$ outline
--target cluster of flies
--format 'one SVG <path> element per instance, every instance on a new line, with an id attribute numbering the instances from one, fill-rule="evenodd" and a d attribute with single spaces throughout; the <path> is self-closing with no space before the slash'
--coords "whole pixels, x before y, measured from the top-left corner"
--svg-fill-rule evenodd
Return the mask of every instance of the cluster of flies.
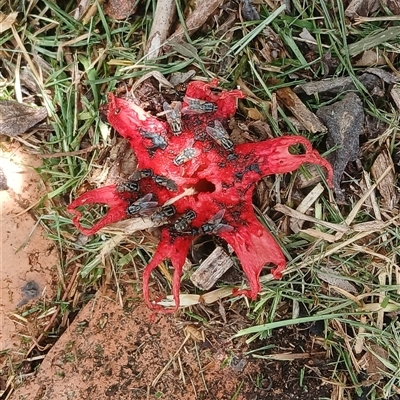
<path id="1" fill-rule="evenodd" d="M 223 222 L 225 210 L 220 210 L 209 220 L 198 228 L 192 226 L 192 222 L 197 216 L 194 210 L 188 209 L 183 215 L 175 219 L 172 226 L 175 231 L 181 234 L 199 235 L 202 234 L 217 234 L 232 231 L 233 227 Z M 178 136 L 182 133 L 182 114 L 202 114 L 215 112 L 217 109 L 217 105 L 213 103 L 185 96 L 184 100 L 188 106 L 182 109 L 182 103 L 177 101 L 173 107 L 165 101 L 163 104 L 163 109 L 168 123 L 172 131 L 173 135 Z M 176 207 L 172 204 L 158 208 L 158 202 L 153 200 L 153 194 L 149 193 L 144 196 L 134 201 L 128 206 L 126 211 L 129 216 L 150 217 L 154 223 L 163 223 L 170 220 L 176 216 Z M 178 187 L 174 181 L 165 177 L 159 175 L 155 175 L 151 169 L 144 169 L 137 171 L 129 177 L 127 182 L 120 184 L 118 190 L 130 192 L 139 192 L 140 186 L 140 180 L 148 178 L 152 179 L 156 184 L 162 186 L 171 191 L 177 191 Z M 209 136 L 232 156 L 234 145 L 225 129 L 220 121 L 214 120 L 214 127 L 207 126 L 206 131 Z M 153 151 L 159 148 L 163 150 L 167 147 L 167 143 L 162 136 L 151 132 L 142 131 L 141 135 L 145 138 L 152 140 L 152 146 L 149 150 Z M 185 148 L 173 161 L 176 166 L 179 166 L 190 160 L 196 156 L 196 150 L 192 147 L 193 142 L 189 147 Z"/>
<path id="2" fill-rule="evenodd" d="M 191 226 L 192 222 L 197 216 L 194 210 L 188 209 L 179 217 L 173 223 L 173 227 L 175 231 L 181 234 L 195 235 L 206 234 L 218 234 L 222 232 L 228 232 L 233 230 L 233 226 L 223 223 L 223 217 L 226 210 L 220 210 L 209 220 L 198 228 Z M 158 202 L 153 200 L 153 194 L 149 193 L 130 203 L 126 211 L 129 216 L 136 217 L 150 217 L 153 222 L 159 224 L 170 220 L 176 216 L 176 207 L 172 204 L 166 205 L 160 208 L 158 206 Z M 139 181 L 129 181 L 118 186 L 120 191 L 129 191 L 137 192 L 139 189 Z M 156 176 L 150 173 L 151 170 L 136 171 L 135 175 L 141 175 L 140 179 L 152 177 Z"/>

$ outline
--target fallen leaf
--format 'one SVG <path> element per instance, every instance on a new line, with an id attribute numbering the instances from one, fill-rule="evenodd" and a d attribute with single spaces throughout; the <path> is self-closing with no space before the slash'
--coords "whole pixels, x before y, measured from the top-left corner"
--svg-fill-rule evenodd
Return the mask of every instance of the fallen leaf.
<path id="1" fill-rule="evenodd" d="M 381 65 L 386 65 L 386 61 L 385 59 L 380 52 L 375 49 L 373 50 L 367 50 L 362 54 L 361 58 L 358 58 L 354 65 L 357 66 L 361 67 L 362 66 L 367 67 Z"/>
<path id="2" fill-rule="evenodd" d="M 384 203 L 387 208 L 391 210 L 395 207 L 396 203 L 396 179 L 394 171 L 394 167 L 393 162 L 386 149 L 381 151 L 371 167 L 371 172 L 375 180 L 379 179 L 382 175 L 385 170 L 390 166 L 392 167 L 392 171 L 389 172 L 378 185 L 377 187 L 384 200 Z"/>
<path id="3" fill-rule="evenodd" d="M 241 12 L 244 19 L 244 20 L 249 21 L 260 20 L 260 16 L 259 14 L 253 5 L 250 0 L 243 0 Z"/>
<path id="4" fill-rule="evenodd" d="M 387 6 L 391 12 L 395 15 L 400 15 L 400 0 L 387 0 Z"/>
<path id="5" fill-rule="evenodd" d="M 399 111 L 400 111 L 400 85 L 394 85 L 390 93 L 392 98 L 396 105 Z"/>
<path id="6" fill-rule="evenodd" d="M 11 27 L 15 22 L 18 15 L 18 13 L 17 12 L 13 12 L 7 15 L 2 13 L 0 13 L 0 33 L 2 33 L 11 28 Z"/>
<path id="7" fill-rule="evenodd" d="M 255 108 L 248 108 L 244 107 L 244 108 L 247 112 L 247 117 L 253 120 L 263 120 L 262 115 L 259 110 L 258 110 Z"/>
<path id="8" fill-rule="evenodd" d="M 104 6 L 104 10 L 105 14 L 116 20 L 120 20 L 128 18 L 130 15 L 134 14 L 137 8 L 138 0 L 109 0 Z"/>
<path id="9" fill-rule="evenodd" d="M 318 270 L 317 276 L 323 281 L 329 284 L 337 287 L 350 293 L 354 294 L 358 293 L 356 287 L 347 280 L 346 277 L 342 276 L 333 269 L 329 267 L 321 267 L 319 272 Z"/>
<path id="10" fill-rule="evenodd" d="M 26 131 L 47 117 L 47 110 L 43 107 L 34 107 L 23 104 L 16 101 L 8 100 L 0 100 L 0 133 L 11 137 L 19 135 L 26 132 Z"/>
<path id="11" fill-rule="evenodd" d="M 387 369 L 386 365 L 384 364 L 382 360 L 388 360 L 388 354 L 387 350 L 380 346 L 372 344 L 366 348 L 366 352 L 360 360 L 359 364 L 366 372 L 368 376 L 368 383 L 377 382 L 382 379 Z"/>
<path id="12" fill-rule="evenodd" d="M 277 89 L 276 93 L 279 101 L 284 104 L 287 109 L 289 109 L 296 118 L 303 126 L 307 130 L 313 133 L 322 132 L 326 132 L 326 128 L 316 115 L 311 112 L 303 103 L 300 99 L 289 87 Z"/>
<path id="13" fill-rule="evenodd" d="M 321 107 L 317 112 L 317 116 L 324 122 L 328 129 L 327 145 L 328 149 L 338 146 L 337 150 L 330 154 L 329 158 L 334 170 L 334 186 L 335 192 L 339 201 L 343 201 L 344 197 L 340 185 L 341 179 L 348 162 L 356 160 L 359 152 L 359 137 L 362 132 L 364 121 L 364 113 L 361 99 L 355 93 L 348 93 L 343 99 L 328 106 Z"/>

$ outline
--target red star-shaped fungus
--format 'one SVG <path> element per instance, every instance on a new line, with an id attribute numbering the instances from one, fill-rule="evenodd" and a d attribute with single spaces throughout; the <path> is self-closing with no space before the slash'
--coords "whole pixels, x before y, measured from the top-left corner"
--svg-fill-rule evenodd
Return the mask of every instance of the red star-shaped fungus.
<path id="1" fill-rule="evenodd" d="M 143 276 L 143 291 L 145 300 L 150 308 L 160 310 L 159 306 L 150 301 L 148 287 L 151 273 L 164 259 L 170 259 L 174 268 L 173 289 L 175 308 L 161 310 L 173 313 L 179 306 L 180 279 L 184 262 L 194 236 L 205 233 L 218 235 L 231 245 L 239 259 L 249 281 L 250 289 L 234 292 L 255 299 L 260 290 L 259 275 L 266 263 L 273 263 L 277 267 L 271 272 L 276 279 L 281 278 L 285 265 L 285 258 L 278 244 L 257 219 L 253 211 L 252 196 L 255 185 L 265 175 L 279 174 L 293 171 L 305 163 L 319 164 L 327 170 L 329 184 L 332 178 L 332 169 L 329 163 L 314 150 L 308 140 L 300 136 L 285 136 L 256 143 L 247 143 L 234 146 L 225 130 L 227 119 L 235 114 L 237 99 L 245 97 L 240 90 L 226 91 L 217 90 L 217 80 L 207 84 L 197 81 L 189 83 L 183 105 L 164 105 L 168 123 L 160 120 L 144 111 L 134 103 L 110 94 L 107 115 L 109 123 L 127 140 L 135 151 L 138 161 L 138 172 L 124 184 L 105 187 L 86 192 L 68 206 L 68 211 L 75 214 L 73 222 L 84 234 L 91 235 L 106 225 L 124 218 L 150 215 L 153 220 L 163 223 L 160 243 L 152 259 L 145 269 Z M 79 222 L 81 214 L 77 207 L 91 203 L 109 204 L 109 212 L 90 229 L 83 228 Z M 182 197 L 171 206 L 163 207 L 166 202 L 188 188 L 195 188 L 195 194 Z M 304 145 L 305 153 L 297 155 L 290 154 L 289 147 L 297 144 Z"/>

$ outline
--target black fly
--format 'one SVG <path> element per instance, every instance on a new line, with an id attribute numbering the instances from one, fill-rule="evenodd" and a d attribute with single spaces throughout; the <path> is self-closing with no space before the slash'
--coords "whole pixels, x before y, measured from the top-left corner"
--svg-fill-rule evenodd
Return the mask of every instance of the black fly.
<path id="1" fill-rule="evenodd" d="M 234 228 L 230 225 L 222 223 L 221 222 L 225 213 L 225 210 L 220 210 L 208 221 L 201 226 L 199 231 L 203 234 L 218 234 L 224 232 L 229 232 L 233 230 Z"/>
<path id="2" fill-rule="evenodd" d="M 149 201 L 152 199 L 153 195 L 149 193 L 144 196 L 133 202 L 128 206 L 126 211 L 128 215 L 133 216 L 148 216 L 154 213 L 155 210 L 158 204 L 156 201 Z"/>

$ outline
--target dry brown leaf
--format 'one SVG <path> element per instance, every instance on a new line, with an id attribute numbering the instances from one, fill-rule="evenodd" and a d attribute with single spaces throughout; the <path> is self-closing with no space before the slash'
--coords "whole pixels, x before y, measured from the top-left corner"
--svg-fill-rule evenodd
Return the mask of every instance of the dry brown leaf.
<path id="1" fill-rule="evenodd" d="M 387 0 L 387 6 L 391 12 L 395 15 L 400 15 L 400 0 Z"/>
<path id="2" fill-rule="evenodd" d="M 138 0 L 108 0 L 104 5 L 104 10 L 105 14 L 116 20 L 120 20 L 128 18 L 130 15 L 134 14 L 137 8 Z"/>
<path id="3" fill-rule="evenodd" d="M 329 155 L 329 160 L 333 167 L 334 173 L 333 182 L 336 195 L 339 201 L 344 201 L 344 194 L 342 193 L 340 185 L 342 176 L 348 163 L 357 159 L 359 150 L 359 137 L 362 132 L 364 121 L 364 113 L 361 99 L 355 94 L 351 92 L 345 95 L 343 99 L 327 106 L 321 107 L 317 112 L 318 117 L 324 122 L 328 129 L 327 145 L 328 149 L 338 146 L 337 150 Z"/>
<path id="4" fill-rule="evenodd" d="M 388 360 L 388 355 L 387 350 L 377 345 L 371 345 L 366 348 L 366 352 L 359 362 L 360 366 L 365 370 L 368 376 L 368 381 L 376 382 L 380 380 L 384 376 L 384 372 L 386 372 L 387 368 L 381 359 Z"/>
<path id="5" fill-rule="evenodd" d="M 382 54 L 378 51 L 375 49 L 373 50 L 367 50 L 362 54 L 361 58 L 358 58 L 354 65 L 359 67 L 363 66 L 364 67 L 368 67 L 380 65 L 386 65 L 386 61 Z"/>
<path id="6" fill-rule="evenodd" d="M 186 26 L 187 30 L 190 34 L 193 33 L 203 26 L 206 21 L 215 11 L 218 7 L 225 2 L 222 0 L 200 0 L 196 2 L 196 7 L 191 14 L 187 17 L 186 22 Z M 168 41 L 172 41 L 177 42 L 181 41 L 185 39 L 185 34 L 182 26 L 179 26 L 177 30 L 169 37 Z"/>
<path id="7" fill-rule="evenodd" d="M 326 128 L 324 124 L 320 121 L 318 117 L 309 110 L 303 103 L 300 99 L 289 87 L 277 89 L 276 93 L 279 101 L 285 105 L 292 113 L 303 126 L 307 130 L 313 133 L 322 132 L 326 132 Z"/>
<path id="8" fill-rule="evenodd" d="M 29 129 L 47 117 L 47 110 L 43 107 L 33 107 L 11 100 L 2 100 L 0 103 L 0 134 L 1 134 L 13 137 L 24 133 Z"/>
<path id="9" fill-rule="evenodd" d="M 349 5 L 345 11 L 345 15 L 350 18 L 353 18 L 360 15 L 362 16 L 366 16 L 379 9 L 380 3 L 376 0 L 352 0 Z"/>
<path id="10" fill-rule="evenodd" d="M 342 276 L 333 269 L 329 267 L 321 267 L 320 271 L 317 272 L 317 276 L 323 281 L 329 284 L 337 287 L 341 289 L 350 293 L 357 294 L 358 292 L 355 286 L 348 281 L 346 277 Z"/>
<path id="11" fill-rule="evenodd" d="M 17 12 L 13 12 L 7 15 L 0 12 L 0 33 L 2 33 L 11 28 L 11 27 L 15 22 L 18 15 L 18 13 Z"/>
<path id="12" fill-rule="evenodd" d="M 258 110 L 255 108 L 248 108 L 244 107 L 244 108 L 247 112 L 247 117 L 253 120 L 263 120 L 262 115 L 259 110 Z"/>
<path id="13" fill-rule="evenodd" d="M 390 93 L 392 97 L 392 98 L 396 105 L 399 111 L 400 111 L 400 85 L 398 84 L 393 87 Z"/>
<path id="14" fill-rule="evenodd" d="M 378 156 L 373 164 L 371 168 L 371 172 L 375 180 L 379 179 L 383 173 L 388 167 L 392 167 L 392 169 L 384 178 L 378 185 L 377 187 L 383 198 L 385 206 L 391 210 L 395 207 L 396 203 L 396 193 L 395 189 L 396 181 L 393 162 L 386 149 L 383 149 Z"/>

